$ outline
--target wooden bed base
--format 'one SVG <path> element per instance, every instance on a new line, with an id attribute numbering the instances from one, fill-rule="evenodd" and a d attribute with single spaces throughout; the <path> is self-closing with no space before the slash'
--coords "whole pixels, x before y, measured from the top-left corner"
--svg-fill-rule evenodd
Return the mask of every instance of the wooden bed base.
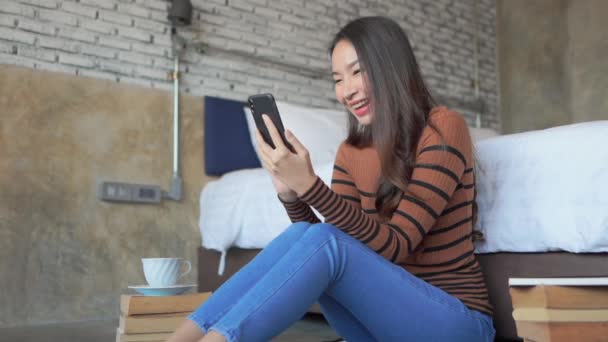
<path id="1" fill-rule="evenodd" d="M 548 252 L 546 253 L 502 253 L 482 254 L 478 255 L 478 259 L 483 269 L 491 300 L 495 310 L 494 324 L 497 331 L 497 341 L 520 341 L 516 331 L 515 323 L 512 317 L 512 308 L 508 288 L 508 277 L 581 277 L 608 276 L 608 253 L 599 253 L 595 254 L 587 253 L 579 254 L 559 252 Z M 220 256 L 218 252 L 199 247 L 198 254 L 198 292 L 213 291 L 257 254 L 260 250 L 248 250 L 237 248 L 231 248 L 227 254 L 225 271 L 223 277 L 217 274 Z M 312 311 L 320 312 L 316 306 Z"/>

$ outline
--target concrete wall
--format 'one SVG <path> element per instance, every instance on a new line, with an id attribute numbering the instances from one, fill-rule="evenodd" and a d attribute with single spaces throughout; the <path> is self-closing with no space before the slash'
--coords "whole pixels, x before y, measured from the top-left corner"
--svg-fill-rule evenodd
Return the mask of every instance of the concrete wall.
<path id="1" fill-rule="evenodd" d="M 538 0 L 534 1 L 512 0 L 502 0 L 497 2 L 497 26 L 500 91 L 500 108 L 503 132 L 519 132 L 584 121 L 608 119 L 608 100 L 605 93 L 608 85 L 608 23 L 604 20 L 608 12 L 608 2 L 600 0 Z"/>
<path id="2" fill-rule="evenodd" d="M 355 17 L 369 15 L 387 15 L 398 21 L 409 33 L 424 73 L 433 89 L 443 102 L 463 112 L 472 123 L 479 111 L 473 88 L 475 69 L 475 35 L 479 36 L 480 45 L 478 59 L 481 99 L 485 105 L 482 114 L 482 126 L 498 128 L 495 50 L 495 0 L 356 0 L 347 2 L 335 0 L 192 0 L 194 11 L 191 26 L 179 31 L 190 44 L 183 58 L 184 92 L 195 95 L 214 95 L 242 100 L 252 93 L 271 92 L 280 100 L 320 107 L 335 107 L 327 48 L 333 34 L 344 24 Z M 0 9 L 0 63 L 18 65 L 36 69 L 56 71 L 169 90 L 166 74 L 173 68 L 170 32 L 166 18 L 169 0 L 3 0 Z M 206 55 L 200 52 L 203 45 Z"/>
<path id="3" fill-rule="evenodd" d="M 498 128 L 494 25 L 495 9 L 494 0 L 315 1 L 225 0 L 194 1 L 193 25 L 182 33 L 192 42 L 182 58 L 183 83 L 182 163 L 186 194 L 184 202 L 158 205 L 109 204 L 96 199 L 96 186 L 102 179 L 155 184 L 167 189 L 171 175 L 171 83 L 165 78 L 172 64 L 165 0 L 0 0 L 0 222 L 0 326 L 7 326 L 116 317 L 119 294 L 130 284 L 144 284 L 139 258 L 146 256 L 179 256 L 193 260 L 201 238 L 198 232 L 198 195 L 206 179 L 203 166 L 201 96 L 210 95 L 241 99 L 254 92 L 271 91 L 280 99 L 314 106 L 334 106 L 326 45 L 337 28 L 356 16 L 375 14 L 391 15 L 408 30 L 429 84 L 444 101 L 463 111 L 472 123 L 479 108 L 474 94 L 475 34 L 480 36 L 479 52 L 480 98 L 483 103 L 482 125 Z M 201 42 L 207 46 L 205 55 L 196 50 Z M 194 274 L 184 281 L 194 282 Z"/>
<path id="4" fill-rule="evenodd" d="M 200 97 L 182 96 L 182 161 L 185 197 L 180 203 L 166 201 L 159 205 L 113 204 L 96 199 L 97 185 L 101 180 L 115 180 L 159 185 L 167 191 L 172 171 L 172 98 L 170 92 L 117 84 L 113 82 L 9 66 L 0 66 L 0 106 L 2 110 L 0 124 L 0 253 L 0 326 L 117 317 L 119 295 L 127 291 L 127 285 L 145 284 L 140 257 L 184 257 L 196 263 L 195 252 L 200 243 L 198 228 L 198 201 L 200 189 L 205 181 L 202 151 L 202 101 Z M 195 271 L 183 283 L 195 283 Z"/>
<path id="5" fill-rule="evenodd" d="M 578 1 L 570 0 L 566 17 L 568 25 L 569 45 L 567 56 L 570 98 L 571 104 L 572 121 L 577 122 L 595 120 L 608 120 L 608 20 L 608 2 L 601 0 L 590 0 Z"/>

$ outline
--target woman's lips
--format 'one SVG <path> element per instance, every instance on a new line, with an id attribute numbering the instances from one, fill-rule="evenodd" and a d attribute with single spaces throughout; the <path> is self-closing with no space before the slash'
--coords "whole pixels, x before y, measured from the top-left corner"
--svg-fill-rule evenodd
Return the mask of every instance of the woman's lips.
<path id="1" fill-rule="evenodd" d="M 359 108 L 355 109 L 353 107 L 353 110 L 356 116 L 361 117 L 367 114 L 367 113 L 369 109 L 369 104 L 367 104 Z"/>

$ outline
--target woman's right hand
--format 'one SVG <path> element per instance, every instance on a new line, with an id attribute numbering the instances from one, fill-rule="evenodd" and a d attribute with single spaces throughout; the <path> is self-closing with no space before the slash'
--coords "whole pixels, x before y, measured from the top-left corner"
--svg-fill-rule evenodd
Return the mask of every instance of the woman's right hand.
<path id="1" fill-rule="evenodd" d="M 275 175 L 271 171 L 263 160 L 262 161 L 263 167 L 268 171 L 272 181 L 272 183 L 276 191 L 280 198 L 284 201 L 291 202 L 297 200 L 297 193 L 291 189 Z M 256 138 L 258 146 L 265 143 L 259 131 L 256 130 Z"/>
<path id="2" fill-rule="evenodd" d="M 270 174 L 272 181 L 273 185 L 279 196 L 283 201 L 290 202 L 294 201 L 297 199 L 297 195 L 295 191 L 292 190 L 285 184 L 278 179 L 274 175 Z"/>

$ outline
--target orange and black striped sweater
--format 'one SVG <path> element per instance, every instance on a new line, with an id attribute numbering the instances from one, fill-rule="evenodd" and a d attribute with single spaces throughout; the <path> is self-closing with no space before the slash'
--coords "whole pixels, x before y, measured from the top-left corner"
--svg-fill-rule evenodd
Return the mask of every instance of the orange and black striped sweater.
<path id="1" fill-rule="evenodd" d="M 492 316 L 492 308 L 488 299 L 488 293 L 480 267 L 475 257 L 472 236 L 473 226 L 472 221 L 475 180 L 473 171 L 474 163 L 471 138 L 465 121 L 459 114 L 450 111 L 445 107 L 435 107 L 428 116 L 434 129 L 427 125 L 424 129 L 417 147 L 416 163 L 401 201 L 389 221 L 381 222 L 375 208 L 376 191 L 378 187 L 381 173 L 379 157 L 374 147 L 359 149 L 344 143 L 339 148 L 334 166 L 331 190 L 319 177 L 310 189 L 294 202 L 283 202 L 289 216 L 293 222 L 304 221 L 315 223 L 320 221 L 311 209 L 313 207 L 331 224 L 357 239 L 382 256 L 431 284 L 460 299 L 468 307 Z"/>

